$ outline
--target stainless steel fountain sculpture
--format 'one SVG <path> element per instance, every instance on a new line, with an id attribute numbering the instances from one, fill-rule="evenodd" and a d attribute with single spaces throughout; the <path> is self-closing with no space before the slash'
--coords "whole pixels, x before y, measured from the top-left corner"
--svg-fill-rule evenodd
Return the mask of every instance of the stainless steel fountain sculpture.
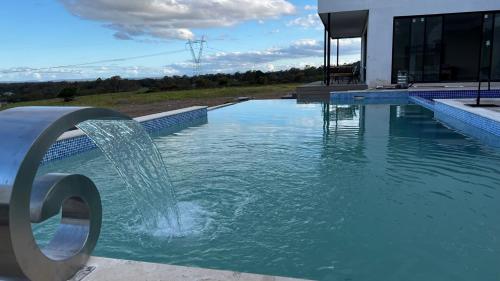
<path id="1" fill-rule="evenodd" d="M 74 107 L 23 107 L 0 111 L 0 280 L 11 280 L 56 281 L 69 279 L 86 263 L 97 242 L 100 233 L 102 212 L 99 193 L 92 181 L 83 175 L 51 174 L 36 177 L 37 169 L 45 154 L 60 135 L 83 121 L 99 119 L 129 119 L 128 117 L 112 111 L 103 109 Z M 40 249 L 33 236 L 31 224 L 42 222 L 58 214 L 62 208 L 62 216 L 60 224 L 53 238 L 45 248 Z"/>

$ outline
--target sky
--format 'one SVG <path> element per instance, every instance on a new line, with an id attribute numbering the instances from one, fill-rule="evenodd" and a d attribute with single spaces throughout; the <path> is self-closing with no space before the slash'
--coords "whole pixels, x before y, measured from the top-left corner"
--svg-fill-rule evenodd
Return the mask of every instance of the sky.
<path id="1" fill-rule="evenodd" d="M 201 61 L 200 74 L 221 72 L 230 73 L 252 70 L 272 71 L 297 67 L 302 68 L 308 65 L 319 66 L 323 60 L 323 27 L 317 14 L 317 1 L 309 0 L 86 0 L 2 0 L 0 14 L 0 82 L 79 80 L 89 80 L 117 75 L 127 78 L 161 77 L 175 75 L 193 75 L 193 59 L 187 41 L 205 39 Z M 360 56 L 360 39 L 345 39 L 340 42 L 340 63 L 358 61 Z M 196 52 L 200 45 L 194 44 Z"/>

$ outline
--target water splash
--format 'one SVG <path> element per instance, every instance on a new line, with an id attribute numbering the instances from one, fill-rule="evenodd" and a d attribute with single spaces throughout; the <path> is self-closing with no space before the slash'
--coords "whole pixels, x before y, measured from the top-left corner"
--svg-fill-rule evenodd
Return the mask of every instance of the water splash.
<path id="1" fill-rule="evenodd" d="M 184 202 L 180 201 L 178 205 L 180 216 L 180 221 L 182 221 L 182 227 L 179 231 L 168 227 L 168 220 L 159 221 L 159 226 L 155 229 L 151 229 L 144 225 L 138 225 L 124 224 L 124 228 L 130 233 L 133 233 L 140 236 L 145 235 L 148 242 L 143 242 L 143 244 L 152 244 L 153 248 L 160 241 L 169 240 L 173 238 L 186 237 L 191 237 L 199 235 L 212 226 L 215 214 L 208 211 L 196 202 Z"/>
<path id="2" fill-rule="evenodd" d="M 175 190 L 161 155 L 150 136 L 139 123 L 133 120 L 91 120 L 80 123 L 77 127 L 90 137 L 112 164 L 126 184 L 126 188 L 140 216 L 145 227 L 154 230 L 170 228 L 169 233 L 181 233 L 181 224 Z"/>

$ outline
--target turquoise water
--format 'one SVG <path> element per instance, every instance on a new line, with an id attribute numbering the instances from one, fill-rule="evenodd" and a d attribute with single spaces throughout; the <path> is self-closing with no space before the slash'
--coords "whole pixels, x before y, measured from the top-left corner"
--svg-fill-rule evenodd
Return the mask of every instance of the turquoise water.
<path id="1" fill-rule="evenodd" d="M 414 105 L 392 106 L 387 105 L 329 106 L 327 112 L 322 104 L 299 105 L 291 101 L 251 101 L 209 112 L 208 124 L 186 129 L 173 135 L 155 136 L 154 140 L 164 158 L 176 189 L 183 230 L 173 237 L 162 229 L 152 229 L 141 225 L 124 185 L 105 157 L 96 151 L 53 163 L 43 167 L 41 172 L 65 172 L 86 174 L 98 185 L 103 201 L 104 215 L 103 230 L 95 254 L 100 256 L 324 280 L 385 280 L 404 281 L 481 280 L 500 280 L 500 197 L 497 190 L 500 185 L 500 151 L 451 131 L 433 120 L 431 112 Z M 45 228 L 35 230 L 42 241 L 46 237 Z"/>

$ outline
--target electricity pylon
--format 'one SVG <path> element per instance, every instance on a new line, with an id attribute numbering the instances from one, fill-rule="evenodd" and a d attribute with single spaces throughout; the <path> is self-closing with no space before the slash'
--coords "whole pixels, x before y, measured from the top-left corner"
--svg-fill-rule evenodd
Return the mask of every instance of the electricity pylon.
<path id="1" fill-rule="evenodd" d="M 205 40 L 205 36 L 202 36 L 202 38 L 198 40 L 193 40 L 189 39 L 186 45 L 189 46 L 193 59 L 193 74 L 194 76 L 198 76 L 200 74 L 201 70 L 201 61 L 202 63 L 203 50 L 208 41 Z"/>

